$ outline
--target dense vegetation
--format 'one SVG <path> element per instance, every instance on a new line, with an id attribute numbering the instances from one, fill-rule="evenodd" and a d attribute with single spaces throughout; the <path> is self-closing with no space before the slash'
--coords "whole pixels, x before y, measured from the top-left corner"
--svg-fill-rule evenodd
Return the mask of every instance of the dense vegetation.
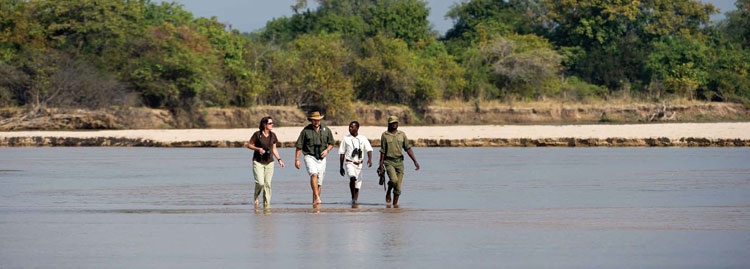
<path id="1" fill-rule="evenodd" d="M 711 25 L 708 17 L 718 11 L 712 5 L 693 0 L 602 1 L 598 0 L 471 0 L 454 6 L 447 15 L 456 23 L 443 37 L 430 29 L 427 4 L 421 0 L 317 0 L 317 9 L 308 9 L 306 0 L 293 4 L 294 16 L 270 20 L 264 29 L 253 33 L 240 33 L 211 18 L 196 18 L 176 3 L 154 3 L 148 0 L 0 0 L 0 106 L 56 107 L 96 107 L 140 105 L 190 111 L 202 106 L 250 106 L 262 104 L 322 107 L 332 117 L 344 118 L 353 112 L 353 102 L 401 104 L 420 109 L 436 100 L 455 99 L 474 102 L 486 100 L 531 100 L 549 98 L 580 100 L 627 95 L 656 101 L 671 97 L 750 103 L 750 0 L 737 0 L 737 10 L 728 13 L 725 20 Z"/>

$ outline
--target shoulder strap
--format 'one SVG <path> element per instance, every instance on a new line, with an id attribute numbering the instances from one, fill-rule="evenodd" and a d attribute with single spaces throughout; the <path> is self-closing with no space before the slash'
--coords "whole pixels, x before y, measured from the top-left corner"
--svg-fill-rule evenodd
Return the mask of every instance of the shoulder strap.
<path id="1" fill-rule="evenodd" d="M 357 149 L 361 148 L 361 143 L 358 137 L 352 136 L 352 141 L 351 139 L 352 145 L 355 149 Z M 355 144 L 355 139 L 356 141 L 356 146 L 354 146 Z"/>

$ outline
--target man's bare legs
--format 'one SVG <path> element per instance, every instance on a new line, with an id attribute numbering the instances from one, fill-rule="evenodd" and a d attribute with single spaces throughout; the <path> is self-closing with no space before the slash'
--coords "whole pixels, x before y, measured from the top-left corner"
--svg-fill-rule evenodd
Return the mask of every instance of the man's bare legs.
<path id="1" fill-rule="evenodd" d="M 351 176 L 349 185 L 352 199 L 352 203 L 356 203 L 356 202 L 358 199 L 358 195 L 359 189 L 356 188 L 356 178 Z"/>
<path id="2" fill-rule="evenodd" d="M 320 204 L 321 202 L 320 195 L 321 189 L 321 185 L 318 185 L 317 182 L 318 175 L 316 174 L 312 174 L 314 175 L 311 175 L 310 185 L 313 193 L 313 204 Z"/>
<path id="3" fill-rule="evenodd" d="M 317 189 L 318 197 L 317 203 L 319 204 L 323 203 L 321 201 L 322 189 L 322 185 L 317 185 Z"/>
<path id="4" fill-rule="evenodd" d="M 389 181 L 387 183 L 388 187 L 386 192 L 386 196 L 385 199 L 387 204 L 390 204 L 391 202 L 391 192 L 393 188 L 393 187 L 392 183 Z"/>
<path id="5" fill-rule="evenodd" d="M 394 187 L 393 186 L 392 182 L 389 181 L 388 184 L 388 188 L 386 194 L 386 203 L 389 204 L 391 203 L 391 193 Z M 393 205 L 395 208 L 398 204 L 399 196 L 401 196 L 397 194 L 393 194 Z"/>

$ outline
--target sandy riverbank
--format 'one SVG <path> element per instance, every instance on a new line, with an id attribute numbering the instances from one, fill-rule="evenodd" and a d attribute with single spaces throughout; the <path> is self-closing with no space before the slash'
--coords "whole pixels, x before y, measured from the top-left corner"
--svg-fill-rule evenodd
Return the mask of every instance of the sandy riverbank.
<path id="1" fill-rule="evenodd" d="M 489 147 L 512 146 L 750 146 L 750 122 L 739 123 L 692 123 L 599 125 L 522 125 L 448 126 L 402 126 L 401 128 L 417 146 L 485 146 Z M 78 131 L 34 131 L 0 132 L 0 146 L 146 146 L 169 147 L 241 147 L 255 129 L 185 129 Z M 281 127 L 274 129 L 283 147 L 292 147 L 301 127 Z M 359 132 L 371 139 L 374 145 L 379 145 L 380 135 L 386 128 L 378 126 L 363 126 Z M 348 133 L 346 126 L 330 126 L 337 139 Z"/>

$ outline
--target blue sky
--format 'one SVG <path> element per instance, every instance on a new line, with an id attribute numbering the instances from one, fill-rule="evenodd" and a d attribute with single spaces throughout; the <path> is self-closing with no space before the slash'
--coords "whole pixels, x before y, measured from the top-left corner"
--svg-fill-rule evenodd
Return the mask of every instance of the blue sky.
<path id="1" fill-rule="evenodd" d="M 266 22 L 274 18 L 293 15 L 290 6 L 297 2 L 294 0 L 173 0 L 173 1 L 184 5 L 184 8 L 199 17 L 207 17 L 216 16 L 220 22 L 232 25 L 233 29 L 237 29 L 243 32 L 251 32 L 259 29 L 265 26 Z M 431 10 L 428 20 L 432 23 L 434 29 L 441 33 L 445 33 L 452 25 L 452 21 L 443 17 L 454 3 L 460 2 L 460 0 L 432 0 L 428 1 L 428 5 Z M 705 0 L 702 2 L 710 2 L 720 9 L 722 13 L 729 11 L 734 9 L 735 0 Z M 714 21 L 724 17 L 719 15 L 713 17 Z M 309 4 L 313 4 L 316 0 L 308 0 Z"/>

